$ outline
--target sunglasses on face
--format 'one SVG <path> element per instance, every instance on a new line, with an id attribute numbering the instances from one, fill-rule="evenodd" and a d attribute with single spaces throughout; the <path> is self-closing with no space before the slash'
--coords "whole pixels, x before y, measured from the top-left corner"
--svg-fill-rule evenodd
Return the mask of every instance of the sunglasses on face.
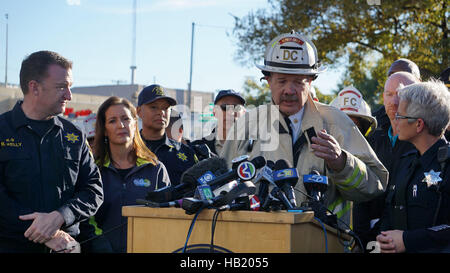
<path id="1" fill-rule="evenodd" d="M 222 111 L 227 111 L 239 112 L 244 110 L 245 109 L 243 105 L 237 104 L 238 105 L 230 104 L 222 104 L 218 106 L 220 107 Z"/>

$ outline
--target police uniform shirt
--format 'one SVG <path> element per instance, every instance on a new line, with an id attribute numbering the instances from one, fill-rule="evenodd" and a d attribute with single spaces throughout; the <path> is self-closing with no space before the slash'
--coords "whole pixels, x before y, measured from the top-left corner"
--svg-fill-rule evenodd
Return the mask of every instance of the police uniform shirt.
<path id="1" fill-rule="evenodd" d="M 57 210 L 61 213 L 65 221 L 62 229 L 72 236 L 76 236 L 79 231 L 77 222 L 92 216 L 101 204 L 103 195 L 102 184 L 99 171 L 91 156 L 84 136 L 80 130 L 70 122 L 60 117 L 55 117 L 51 120 L 42 122 L 29 120 L 25 115 L 21 107 L 22 102 L 18 102 L 12 110 L 0 116 L 0 191 L 0 213 L 2 217 L 0 224 L 0 251 L 11 247 L 19 251 L 22 247 L 25 251 L 40 251 L 36 248 L 36 244 L 30 243 L 23 234 L 33 221 L 22 221 L 17 216 L 37 212 L 49 212 Z"/>
<path id="2" fill-rule="evenodd" d="M 143 139 L 147 146 L 158 158 L 165 166 L 168 172 L 170 179 L 172 185 L 178 185 L 182 176 L 183 172 L 198 162 L 197 157 L 192 149 L 188 146 L 184 144 L 168 138 L 165 133 L 164 136 L 159 140 L 152 141 Z"/>
<path id="3" fill-rule="evenodd" d="M 401 160 L 399 171 L 394 174 L 392 183 L 390 185 L 387 197 L 387 219 L 383 219 L 382 230 L 396 229 L 405 230 L 403 238 L 407 251 L 411 251 L 412 246 L 416 247 L 421 244 L 414 239 L 421 236 L 417 235 L 428 231 L 423 229 L 432 228 L 436 209 L 437 211 L 439 197 L 435 183 L 439 184 L 444 183 L 446 189 L 444 193 L 437 220 L 434 225 L 448 224 L 450 217 L 449 213 L 448 186 L 449 181 L 448 172 L 446 176 L 441 173 L 441 167 L 437 159 L 437 154 L 438 148 L 446 144 L 445 139 L 440 139 L 421 156 L 416 152 L 409 152 Z"/>
<path id="4" fill-rule="evenodd" d="M 441 167 L 437 159 L 437 152 L 439 147 L 447 144 L 442 138 L 429 148 L 422 156 L 418 156 L 417 152 L 412 153 L 408 158 L 410 163 L 408 168 L 401 171 L 395 176 L 395 194 L 393 197 L 393 204 L 398 207 L 404 206 L 407 212 L 407 229 L 415 229 L 429 227 L 432 225 L 434 214 L 436 210 L 438 197 L 436 187 L 430 184 L 434 180 L 442 180 Z M 406 203 L 404 204 L 398 203 L 404 196 Z M 409 177 L 408 181 L 405 180 Z M 441 181 L 437 183 L 443 183 Z"/>

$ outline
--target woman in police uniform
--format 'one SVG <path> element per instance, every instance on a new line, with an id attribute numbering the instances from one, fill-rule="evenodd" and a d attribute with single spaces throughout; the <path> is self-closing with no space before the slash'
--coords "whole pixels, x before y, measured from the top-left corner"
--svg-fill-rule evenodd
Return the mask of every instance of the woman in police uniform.
<path id="1" fill-rule="evenodd" d="M 443 136 L 450 119 L 450 96 L 445 85 L 437 80 L 409 85 L 398 92 L 400 101 L 395 120 L 399 139 L 411 142 L 417 150 L 403 155 L 391 177 L 386 200 L 386 206 L 381 225 L 382 233 L 376 237 L 382 252 L 450 252 L 450 197 L 449 144 Z"/>

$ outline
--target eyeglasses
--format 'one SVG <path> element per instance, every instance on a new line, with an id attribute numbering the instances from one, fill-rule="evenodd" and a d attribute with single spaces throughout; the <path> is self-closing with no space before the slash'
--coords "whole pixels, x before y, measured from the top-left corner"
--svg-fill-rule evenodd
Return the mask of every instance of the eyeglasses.
<path id="1" fill-rule="evenodd" d="M 395 113 L 395 120 L 404 119 L 412 119 L 416 120 L 419 119 L 419 118 L 407 116 L 400 115 L 397 113 Z"/>
<path id="2" fill-rule="evenodd" d="M 223 110 L 221 111 L 230 111 L 239 112 L 245 110 L 244 106 L 239 104 L 236 105 L 232 104 L 222 104 L 218 106 Z"/>

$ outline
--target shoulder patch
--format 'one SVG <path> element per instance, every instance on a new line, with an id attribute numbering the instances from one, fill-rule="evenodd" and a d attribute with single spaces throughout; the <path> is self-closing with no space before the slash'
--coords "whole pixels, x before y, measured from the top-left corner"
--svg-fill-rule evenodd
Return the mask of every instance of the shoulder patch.
<path id="1" fill-rule="evenodd" d="M 64 139 L 65 137 L 67 141 L 72 143 L 73 144 L 79 141 L 80 141 L 79 135 L 78 135 L 74 133 L 67 133 L 64 135 Z"/>
<path id="2" fill-rule="evenodd" d="M 450 226 L 445 224 L 442 225 L 436 226 L 434 226 L 427 229 L 433 231 L 435 232 L 438 232 L 444 230 L 450 229 Z"/>

